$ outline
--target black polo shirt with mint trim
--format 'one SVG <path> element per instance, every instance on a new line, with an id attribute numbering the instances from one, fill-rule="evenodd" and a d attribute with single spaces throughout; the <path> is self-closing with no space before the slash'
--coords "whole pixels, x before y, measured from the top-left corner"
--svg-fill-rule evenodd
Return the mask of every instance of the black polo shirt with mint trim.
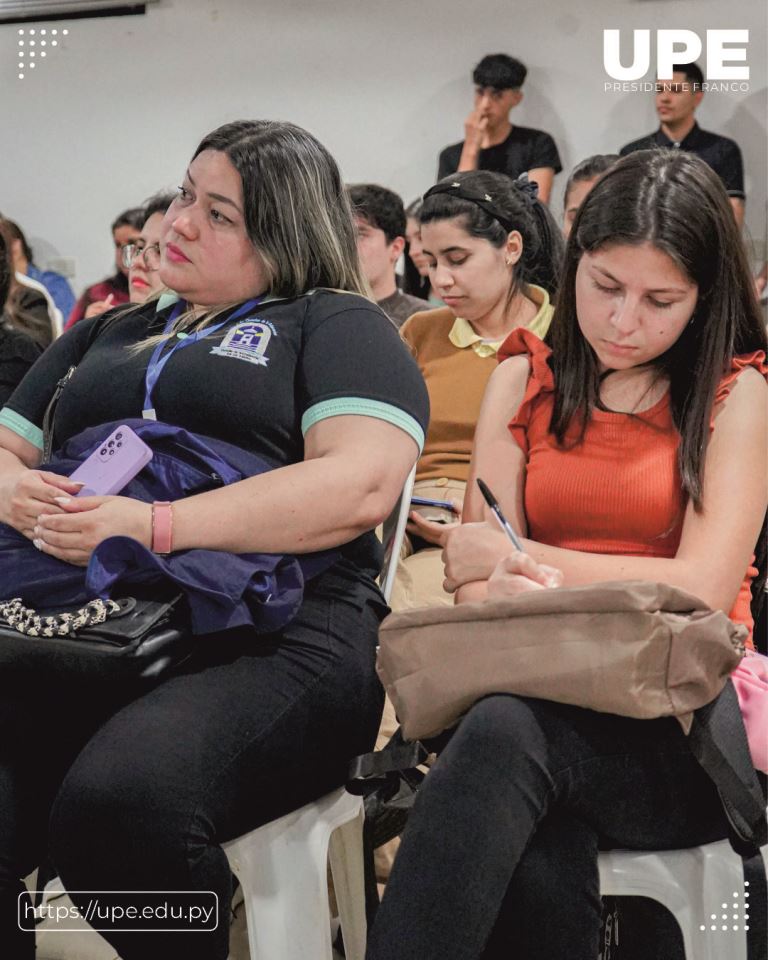
<path id="1" fill-rule="evenodd" d="M 158 418 L 204 436 L 217 438 L 264 457 L 278 467 L 303 460 L 304 435 L 316 422 L 338 415 L 357 414 L 384 420 L 410 435 L 421 452 L 429 416 L 428 395 L 420 371 L 392 323 L 377 306 L 359 295 L 319 290 L 292 300 L 268 300 L 198 341 L 174 352 L 164 367 L 151 399 Z M 152 348 L 134 349 L 145 339 L 162 333 L 173 306 L 162 301 L 133 309 L 122 308 L 73 325 L 41 355 L 0 412 L 0 423 L 41 449 L 43 414 L 58 382 L 73 365 L 76 370 L 62 392 L 56 412 L 56 447 L 88 427 L 142 416 L 145 393 L 145 375 Z M 361 567 L 375 568 L 377 547 L 372 532 L 342 550 Z"/>
<path id="2" fill-rule="evenodd" d="M 633 152 L 659 147 L 684 150 L 695 154 L 707 163 L 721 179 L 729 196 L 745 200 L 743 165 L 741 151 L 737 144 L 729 138 L 702 129 L 695 123 L 693 128 L 683 140 L 678 142 L 671 140 L 659 129 L 654 133 L 627 144 L 621 148 L 620 155 L 624 156 Z"/>
<path id="3" fill-rule="evenodd" d="M 386 420 L 408 433 L 421 448 L 428 419 L 428 400 L 419 369 L 389 320 L 377 306 L 360 296 L 323 290 L 291 300 L 268 300 L 204 338 L 176 352 L 166 364 L 151 398 L 158 419 L 231 443 L 283 465 L 303 459 L 303 435 L 317 421 L 340 414 L 360 414 Z M 88 427 L 125 418 L 142 417 L 146 369 L 152 351 L 134 349 L 142 340 L 162 333 L 172 305 L 157 310 L 155 303 L 116 315 L 112 312 L 79 323 L 50 346 L 28 373 L 0 413 L 0 423 L 41 448 L 43 413 L 59 379 L 73 366 L 77 368 L 59 400 L 56 416 L 56 445 Z"/>

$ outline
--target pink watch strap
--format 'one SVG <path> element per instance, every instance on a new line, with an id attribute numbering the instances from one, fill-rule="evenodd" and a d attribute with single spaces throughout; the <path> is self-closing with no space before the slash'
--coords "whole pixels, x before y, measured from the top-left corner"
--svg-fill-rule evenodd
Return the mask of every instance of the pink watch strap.
<path id="1" fill-rule="evenodd" d="M 152 507 L 152 551 L 159 554 L 169 554 L 172 550 L 172 533 L 173 521 L 172 504 L 168 502 L 153 502 Z"/>

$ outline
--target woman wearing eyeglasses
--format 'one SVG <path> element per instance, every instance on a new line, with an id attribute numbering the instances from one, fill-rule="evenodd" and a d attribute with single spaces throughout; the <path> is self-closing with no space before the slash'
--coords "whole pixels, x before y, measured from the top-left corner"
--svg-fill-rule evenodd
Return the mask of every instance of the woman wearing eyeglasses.
<path id="1" fill-rule="evenodd" d="M 106 309 L 128 302 L 127 291 L 127 269 L 123 263 L 123 249 L 126 245 L 136 242 L 144 213 L 144 207 L 136 207 L 125 211 L 119 215 L 112 225 L 115 273 L 106 279 L 87 288 L 74 306 L 65 325 L 65 331 L 82 320 L 101 315 Z"/>
<path id="2" fill-rule="evenodd" d="M 122 251 L 124 267 L 128 268 L 129 292 L 130 301 L 133 305 L 143 303 L 166 288 L 159 276 L 161 228 L 164 216 L 175 195 L 171 193 L 158 193 L 147 202 L 144 222 L 141 229 L 140 237 L 133 243 L 126 245 Z"/>
<path id="3" fill-rule="evenodd" d="M 174 198 L 174 193 L 158 193 L 151 198 L 144 207 L 143 222 L 140 235 L 135 239 L 123 245 L 119 254 L 122 268 L 128 271 L 129 304 L 142 304 L 166 288 L 159 277 L 161 227 L 164 215 Z M 106 299 L 101 299 L 90 304 L 85 311 L 85 319 L 91 319 L 118 305 L 111 293 Z"/>

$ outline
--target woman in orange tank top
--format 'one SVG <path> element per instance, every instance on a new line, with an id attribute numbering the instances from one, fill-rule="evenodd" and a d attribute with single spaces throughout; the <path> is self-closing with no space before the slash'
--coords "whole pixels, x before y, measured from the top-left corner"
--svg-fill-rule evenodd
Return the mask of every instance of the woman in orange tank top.
<path id="1" fill-rule="evenodd" d="M 680 587 L 751 627 L 749 604 L 755 549 L 766 509 L 767 428 L 766 339 L 744 250 L 723 186 L 704 161 L 683 152 L 644 151 L 624 158 L 597 183 L 577 214 L 567 246 L 560 292 L 546 345 L 527 331 L 514 331 L 502 347 L 485 396 L 477 430 L 463 524 L 449 536 L 445 551 L 446 587 L 464 600 L 609 580 L 656 580 Z M 601 911 L 596 855 L 601 845 L 653 850 L 699 845 L 726 836 L 727 826 L 716 788 L 694 758 L 675 720 L 634 720 L 522 697 L 495 695 L 484 698 L 436 745 L 440 756 L 423 784 L 370 939 L 368 960 L 540 960 L 597 960 Z M 523 539 L 525 553 L 513 553 L 476 494 L 476 476 L 486 480 Z M 623 937 L 621 957 L 682 957 L 675 943 L 651 945 Z"/>

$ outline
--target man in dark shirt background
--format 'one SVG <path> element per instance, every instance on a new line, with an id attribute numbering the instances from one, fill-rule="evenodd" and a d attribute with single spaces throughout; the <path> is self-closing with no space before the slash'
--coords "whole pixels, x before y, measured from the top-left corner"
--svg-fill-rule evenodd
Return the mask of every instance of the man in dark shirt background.
<path id="1" fill-rule="evenodd" d="M 697 64 L 674 65 L 672 80 L 658 80 L 656 87 L 656 108 L 660 121 L 659 130 L 623 146 L 619 152 L 623 156 L 635 151 L 657 147 L 686 150 L 699 156 L 715 171 L 723 182 L 728 193 L 737 223 L 740 228 L 743 222 L 745 197 L 743 177 L 743 163 L 740 149 L 734 141 L 726 137 L 701 129 L 693 116 L 703 97 L 703 74 Z"/>
<path id="2" fill-rule="evenodd" d="M 531 128 L 513 126 L 509 119 L 510 111 L 520 103 L 523 97 L 522 86 L 528 70 L 519 60 L 503 54 L 492 54 L 484 57 L 475 68 L 472 75 L 475 91 L 474 108 L 465 122 L 465 140 L 442 149 L 439 159 L 438 180 L 453 173 L 479 169 L 505 173 L 514 178 L 525 172 L 539 185 L 539 196 L 545 203 L 549 200 L 554 176 L 562 167 L 556 145 L 550 134 Z"/>
<path id="3" fill-rule="evenodd" d="M 406 220 L 403 202 L 400 196 L 393 191 L 376 184 L 361 183 L 347 186 L 347 192 L 352 205 L 357 235 L 357 247 L 361 267 L 376 302 L 398 328 L 414 313 L 429 309 L 429 305 L 425 300 L 406 294 L 398 288 L 395 270 L 395 265 L 403 252 L 405 244 Z"/>

